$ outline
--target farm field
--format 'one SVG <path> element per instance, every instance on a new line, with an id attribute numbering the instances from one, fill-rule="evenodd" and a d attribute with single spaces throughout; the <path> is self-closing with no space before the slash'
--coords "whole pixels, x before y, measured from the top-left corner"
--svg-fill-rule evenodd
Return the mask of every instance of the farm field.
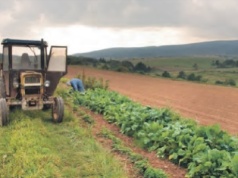
<path id="1" fill-rule="evenodd" d="M 238 119 L 237 105 L 238 97 L 238 92 L 237 88 L 210 85 L 200 84 L 183 81 L 176 81 L 133 74 L 123 73 L 101 70 L 79 66 L 69 66 L 67 77 L 75 77 L 77 74 L 81 74 L 84 70 L 85 75 L 104 79 L 105 80 L 109 80 L 110 85 L 110 89 L 129 97 L 133 100 L 142 103 L 140 104 L 156 107 L 169 107 L 186 117 L 196 120 L 199 124 L 208 125 L 218 124 L 225 130 L 234 135 L 237 135 Z"/>
<path id="2" fill-rule="evenodd" d="M 238 82 L 238 76 L 237 78 L 238 68 L 236 67 L 227 66 L 225 67 L 218 67 L 213 64 L 217 61 L 219 61 L 219 63 L 223 63 L 229 59 L 232 59 L 233 61 L 237 61 L 237 57 L 230 58 L 222 56 L 198 56 L 196 57 L 172 57 L 162 58 L 164 57 L 156 58 L 134 59 L 130 60 L 134 65 L 139 62 L 143 62 L 145 65 L 150 66 L 153 70 L 150 75 L 152 75 L 158 76 L 156 75 L 162 76 L 162 75 L 164 71 L 168 71 L 170 73 L 171 77 L 177 79 L 177 77 L 180 71 L 182 71 L 186 73 L 186 75 L 193 73 L 197 76 L 197 75 L 202 77 L 200 82 L 211 84 L 216 84 L 217 81 L 221 81 L 232 80 L 236 83 Z"/>

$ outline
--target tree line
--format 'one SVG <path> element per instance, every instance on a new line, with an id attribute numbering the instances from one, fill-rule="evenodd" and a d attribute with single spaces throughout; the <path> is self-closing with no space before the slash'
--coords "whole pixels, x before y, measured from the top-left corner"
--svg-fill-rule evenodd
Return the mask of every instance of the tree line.
<path id="1" fill-rule="evenodd" d="M 134 65 L 132 62 L 125 60 L 120 61 L 109 59 L 111 60 L 106 60 L 103 58 L 97 59 L 86 57 L 78 56 L 68 56 L 67 60 L 67 64 L 70 65 L 80 65 L 91 66 L 97 68 L 103 69 L 116 71 L 121 72 L 133 72 L 144 73 L 148 73 L 151 71 L 151 67 L 147 66 L 142 62 L 138 62 L 138 63 Z"/>
<path id="2" fill-rule="evenodd" d="M 224 61 L 217 60 L 213 61 L 212 62 L 212 66 L 216 66 L 218 68 L 225 68 L 238 67 L 238 60 L 228 59 Z"/>
<path id="3" fill-rule="evenodd" d="M 187 74 L 183 71 L 180 71 L 176 77 L 176 78 L 190 81 L 193 81 L 206 83 L 208 81 L 205 79 L 203 79 L 201 75 L 197 75 L 194 73 Z M 230 78 L 231 79 L 220 80 L 216 80 L 214 84 L 218 85 L 235 86 L 236 86 L 236 82 L 235 80 Z M 167 78 L 174 78 L 171 75 L 168 71 L 164 71 L 161 76 Z"/>

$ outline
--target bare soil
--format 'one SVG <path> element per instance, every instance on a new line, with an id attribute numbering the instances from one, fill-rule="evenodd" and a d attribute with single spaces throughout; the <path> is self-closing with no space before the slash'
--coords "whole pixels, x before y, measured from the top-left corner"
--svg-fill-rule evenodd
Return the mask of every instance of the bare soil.
<path id="1" fill-rule="evenodd" d="M 110 89 L 118 92 L 141 104 L 159 108 L 162 107 L 168 107 L 175 111 L 180 113 L 183 117 L 187 117 L 195 120 L 202 125 L 208 125 L 219 124 L 221 128 L 232 134 L 237 135 L 238 131 L 238 111 L 236 110 L 238 107 L 237 100 L 238 102 L 238 90 L 237 88 L 208 85 L 182 81 L 176 81 L 160 78 L 156 78 L 135 74 L 123 73 L 101 70 L 79 66 L 69 66 L 68 71 L 67 78 L 75 77 L 79 74 L 86 73 L 84 75 L 99 78 L 103 78 L 105 82 L 108 79 Z M 160 159 L 152 152 L 148 152 L 135 146 L 132 139 L 120 133 L 118 128 L 115 125 L 109 124 L 105 121 L 101 115 L 98 115 L 89 111 L 85 111 L 95 119 L 95 123 L 92 130 L 95 137 L 106 149 L 110 149 L 110 142 L 98 136 L 102 128 L 110 129 L 113 133 L 115 135 L 122 140 L 124 144 L 130 148 L 135 152 L 140 154 L 146 158 L 153 167 L 163 169 L 171 178 L 185 178 L 186 170 L 179 167 L 166 160 Z M 125 168 L 131 177 L 140 177 L 128 159 L 119 154 L 118 160 L 124 163 Z"/>
<path id="2" fill-rule="evenodd" d="M 210 125 L 219 124 L 222 129 L 234 135 L 238 134 L 238 88 L 201 84 L 183 81 L 176 81 L 167 79 L 150 77 L 137 74 L 132 74 L 101 70 L 79 66 L 69 66 L 67 77 L 74 77 L 78 74 L 82 74 L 83 70 L 87 77 L 88 76 L 99 78 L 103 78 L 105 80 L 109 80 L 109 85 L 110 89 L 118 92 L 124 95 L 141 104 L 159 108 L 160 107 L 168 107 L 181 114 L 182 116 L 196 120 L 200 125 Z"/>

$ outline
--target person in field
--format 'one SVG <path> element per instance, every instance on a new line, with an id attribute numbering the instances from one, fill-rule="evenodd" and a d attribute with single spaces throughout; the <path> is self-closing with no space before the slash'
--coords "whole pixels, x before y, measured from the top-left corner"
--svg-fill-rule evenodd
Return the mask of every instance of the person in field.
<path id="1" fill-rule="evenodd" d="M 80 92 L 84 94 L 85 92 L 84 86 L 82 80 L 77 78 L 72 78 L 71 80 L 67 82 L 67 86 L 68 85 L 72 87 L 74 91 L 76 91 Z"/>

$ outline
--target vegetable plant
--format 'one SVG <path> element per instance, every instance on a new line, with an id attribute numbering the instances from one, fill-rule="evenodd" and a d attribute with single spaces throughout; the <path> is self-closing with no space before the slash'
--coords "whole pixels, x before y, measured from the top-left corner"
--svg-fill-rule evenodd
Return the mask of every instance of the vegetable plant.
<path id="1" fill-rule="evenodd" d="M 94 89 L 87 91 L 86 95 L 81 95 L 74 93 L 67 96 L 73 99 L 75 104 L 85 106 L 98 113 L 103 114 L 106 120 L 119 126 L 122 133 L 135 138 L 136 142 L 146 149 L 156 151 L 159 157 L 165 157 L 175 163 L 188 169 L 187 177 L 237 177 L 237 167 L 238 139 L 221 130 L 218 125 L 208 126 L 199 126 L 194 121 L 185 119 L 167 108 L 152 108 L 148 106 L 143 106 L 115 92 L 97 88 Z"/>

